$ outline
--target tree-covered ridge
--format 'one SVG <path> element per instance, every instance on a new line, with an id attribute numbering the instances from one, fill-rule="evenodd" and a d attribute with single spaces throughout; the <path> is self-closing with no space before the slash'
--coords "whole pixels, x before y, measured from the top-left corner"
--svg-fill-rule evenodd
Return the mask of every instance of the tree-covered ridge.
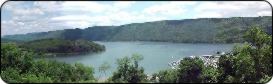
<path id="1" fill-rule="evenodd" d="M 1 43 L 21 43 L 25 41 L 17 40 L 9 39 L 5 38 L 1 38 Z"/>
<path id="2" fill-rule="evenodd" d="M 98 52 L 106 50 L 104 49 L 106 48 L 102 45 L 95 43 L 91 41 L 81 40 L 73 40 L 55 39 L 39 39 L 41 40 L 37 40 L 23 43 L 20 47 L 36 51 L 36 52 L 47 53 L 73 53 L 90 52 Z"/>
<path id="3" fill-rule="evenodd" d="M 12 35 L 3 37 L 9 39 L 26 40 L 33 40 L 45 38 L 53 38 L 76 39 L 82 39 L 98 41 L 158 41 L 173 42 L 196 43 L 227 43 L 242 42 L 244 41 L 242 35 L 252 26 L 259 26 L 265 31 L 272 36 L 272 16 L 264 16 L 262 17 L 243 17 L 221 18 L 206 18 L 196 19 L 174 20 L 168 20 L 151 22 L 141 23 L 135 23 L 118 26 L 99 26 L 89 27 L 85 29 L 69 29 L 54 31 L 39 33 L 34 33 L 23 35 Z"/>

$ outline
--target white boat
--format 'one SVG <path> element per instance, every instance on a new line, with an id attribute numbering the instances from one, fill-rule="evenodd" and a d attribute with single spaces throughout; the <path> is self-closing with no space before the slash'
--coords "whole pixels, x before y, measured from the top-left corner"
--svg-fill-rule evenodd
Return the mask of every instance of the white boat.
<path id="1" fill-rule="evenodd" d="M 190 56 L 191 58 L 195 58 L 195 56 Z"/>
<path id="2" fill-rule="evenodd" d="M 211 55 L 202 55 L 202 57 L 206 57 L 207 58 L 213 56 Z"/>

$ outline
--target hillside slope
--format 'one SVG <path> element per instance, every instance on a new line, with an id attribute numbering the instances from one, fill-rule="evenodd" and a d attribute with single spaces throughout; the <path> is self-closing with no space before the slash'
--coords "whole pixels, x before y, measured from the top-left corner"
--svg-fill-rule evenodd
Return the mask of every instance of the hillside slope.
<path id="1" fill-rule="evenodd" d="M 196 19 L 174 20 L 168 20 L 151 22 L 141 23 L 135 23 L 118 26 L 98 26 L 90 27 L 83 29 L 69 29 L 54 31 L 38 33 L 33 33 L 22 35 L 13 35 L 5 36 L 6 39 L 21 40 L 27 41 L 46 38 L 61 38 L 73 40 L 76 39 L 83 39 L 97 41 L 162 41 L 173 42 L 196 43 L 225 43 L 242 42 L 243 33 L 247 30 L 252 26 L 260 26 L 263 30 L 272 35 L 272 16 L 264 16 L 262 17 L 243 17 L 221 18 L 206 18 Z"/>

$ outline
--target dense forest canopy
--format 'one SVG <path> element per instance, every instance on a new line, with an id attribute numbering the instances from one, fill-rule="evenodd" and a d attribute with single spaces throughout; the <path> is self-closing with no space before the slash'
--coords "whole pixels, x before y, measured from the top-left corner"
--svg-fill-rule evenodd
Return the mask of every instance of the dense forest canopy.
<path id="1" fill-rule="evenodd" d="M 37 40 L 23 43 L 20 45 L 19 46 L 19 47 L 29 49 L 37 52 L 46 53 L 74 53 L 91 52 L 98 52 L 106 50 L 104 49 L 106 48 L 102 45 L 95 43 L 91 41 L 81 40 L 73 40 L 55 39 L 40 39 L 42 40 Z"/>
<path id="2" fill-rule="evenodd" d="M 37 54 L 21 48 L 19 48 L 16 44 L 8 43 L 1 43 L 1 79 L 5 81 L 7 83 L 48 83 L 57 82 L 61 83 L 74 82 L 95 82 L 96 80 L 93 75 L 94 71 L 95 70 L 91 67 L 87 67 L 82 64 L 77 63 L 73 65 L 55 61 L 48 61 L 41 59 L 39 59 L 35 61 L 33 57 Z"/>
<path id="3" fill-rule="evenodd" d="M 90 27 L 83 29 L 75 28 L 77 29 L 69 29 L 53 31 L 36 33 L 32 33 L 20 35 L 9 35 L 3 37 L 6 39 L 24 41 L 28 41 L 33 40 L 49 38 L 59 38 L 72 40 L 75 39 L 81 39 L 97 41 L 158 41 L 173 42 L 196 43 L 226 43 L 243 42 L 243 33 L 247 31 L 252 26 L 258 26 L 268 34 L 272 35 L 272 16 L 264 16 L 262 17 L 243 17 L 221 18 L 206 18 L 196 19 L 174 20 L 168 20 L 151 22 L 141 23 L 135 23 L 118 26 L 96 26 Z"/>

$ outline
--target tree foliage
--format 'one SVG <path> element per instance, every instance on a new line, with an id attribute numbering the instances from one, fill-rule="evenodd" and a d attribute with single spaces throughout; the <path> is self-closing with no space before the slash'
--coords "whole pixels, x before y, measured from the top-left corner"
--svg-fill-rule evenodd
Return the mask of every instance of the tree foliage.
<path id="1" fill-rule="evenodd" d="M 74 29 L 68 29 L 64 30 L 63 35 L 62 33 L 62 38 L 66 39 L 67 40 L 74 40 L 81 39 L 82 35 L 82 30 L 78 28 Z"/>
<path id="2" fill-rule="evenodd" d="M 264 79 L 265 80 L 269 79 L 267 77 L 272 75 L 272 36 L 271 36 L 267 34 L 257 26 L 255 26 L 245 33 L 244 37 L 246 41 L 247 42 L 240 46 L 236 46 L 233 50 L 229 55 L 222 56 L 219 60 L 219 68 L 221 76 L 219 78 L 219 82 L 229 82 L 248 83 L 261 83 L 261 80 L 263 80 L 262 83 L 264 83 Z"/>
<path id="3" fill-rule="evenodd" d="M 103 74 L 106 75 L 106 71 L 111 68 L 110 64 L 108 62 L 104 62 L 99 68 L 99 72 L 105 73 Z"/>
<path id="4" fill-rule="evenodd" d="M 138 67 L 139 60 L 140 61 L 144 58 L 141 55 L 135 54 L 130 58 L 128 57 L 121 58 L 117 60 L 118 68 L 117 66 L 117 71 L 113 73 L 113 76 L 109 79 L 110 83 L 112 80 L 112 82 L 116 82 L 133 83 L 145 82 L 147 81 L 146 77 L 147 79 L 146 73 L 145 75 L 143 67 Z M 133 62 L 135 63 L 132 63 Z"/>
<path id="5" fill-rule="evenodd" d="M 169 69 L 171 70 L 162 70 L 157 73 L 155 73 L 152 75 L 151 82 L 160 83 L 176 83 L 177 79 L 177 70 L 173 70 Z"/>
<path id="6" fill-rule="evenodd" d="M 201 59 L 197 58 L 191 59 L 193 58 L 185 58 L 181 61 L 180 62 L 178 72 L 178 82 L 187 83 L 198 83 L 202 82 L 202 71 L 204 68 L 205 67 L 203 61 Z"/>
<path id="7" fill-rule="evenodd" d="M 91 41 L 81 40 L 73 40 L 55 39 L 40 39 L 42 40 L 37 40 L 24 43 L 25 44 L 20 45 L 20 47 L 25 48 L 36 51 L 36 52 L 47 53 L 74 53 L 91 52 L 98 52 L 106 50 L 104 49 L 106 48 L 102 45 L 100 45 Z"/>
<path id="8" fill-rule="evenodd" d="M 89 81 L 96 81 L 96 80 L 93 75 L 94 72 L 92 67 L 87 67 L 77 63 L 75 65 L 71 65 L 64 63 L 53 61 L 46 61 L 42 59 L 38 60 L 36 60 L 32 59 L 35 54 L 34 53 L 29 51 L 25 51 L 24 49 L 19 48 L 14 44 L 5 43 L 1 43 L 1 78 L 5 81 L 9 83 L 48 83 L 55 82 L 62 83 L 72 82 Z"/>

